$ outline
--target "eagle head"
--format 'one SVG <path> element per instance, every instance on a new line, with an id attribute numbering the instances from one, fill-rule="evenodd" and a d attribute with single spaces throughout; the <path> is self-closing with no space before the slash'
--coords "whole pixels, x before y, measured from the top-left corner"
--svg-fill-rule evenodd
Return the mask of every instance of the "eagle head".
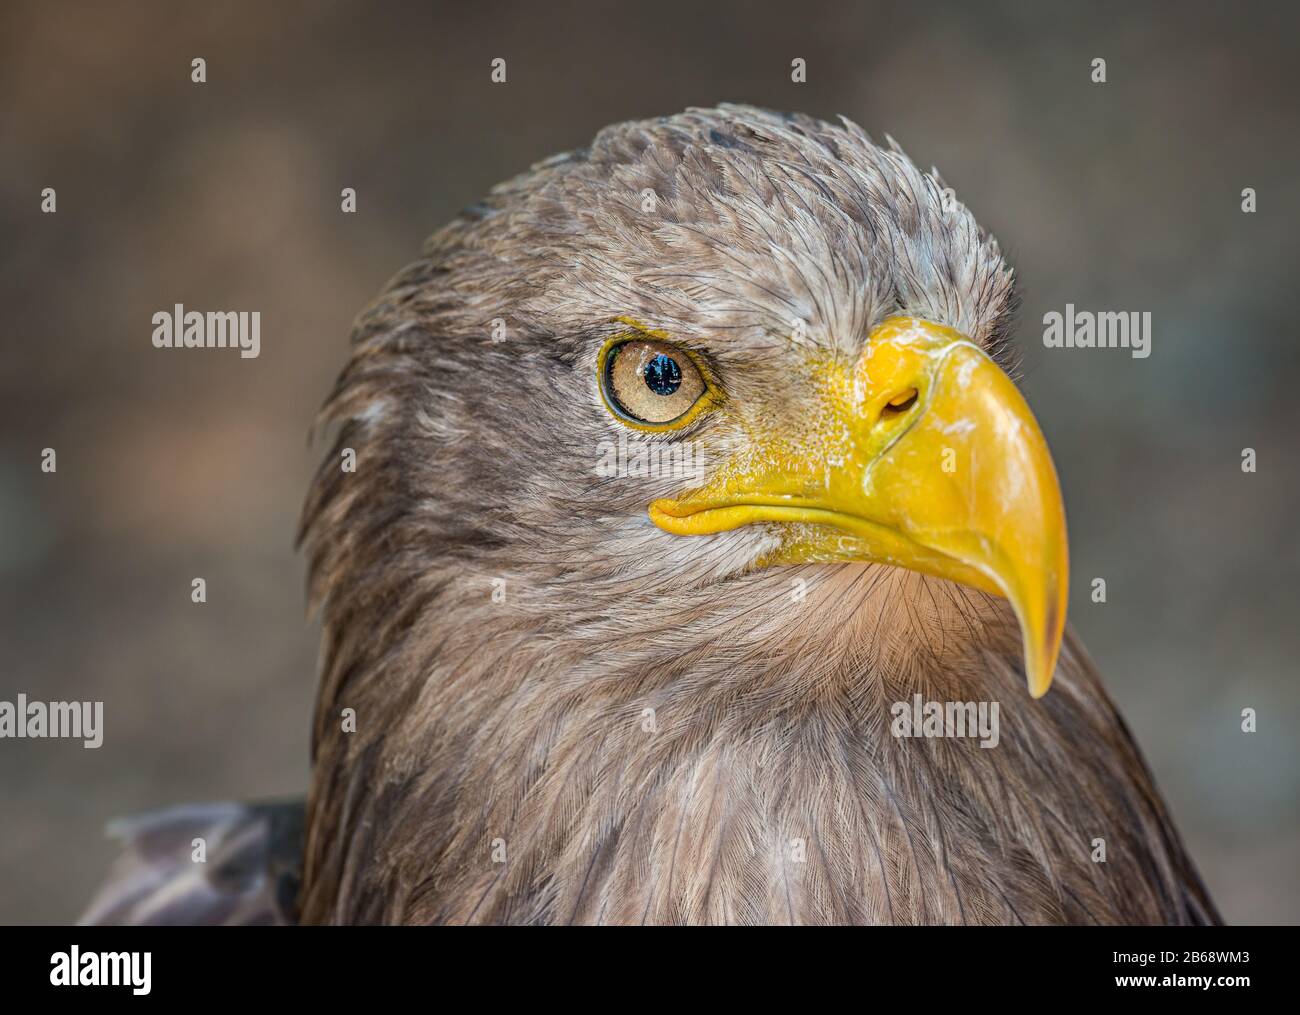
<path id="1" fill-rule="evenodd" d="M 721 830 L 684 837 L 687 809 L 706 806 L 710 779 L 744 779 L 729 798 L 751 857 L 763 835 L 785 836 L 784 799 L 801 827 L 847 818 L 855 792 L 828 765 L 885 773 L 890 703 L 920 694 L 944 698 L 1043 695 L 1053 677 L 1065 622 L 1068 563 L 1062 498 L 1044 437 L 1010 376 L 1006 339 L 1016 301 L 1012 274 L 992 240 L 935 173 L 922 174 L 894 143 L 878 147 L 857 126 L 726 105 L 603 129 L 589 147 L 540 162 L 441 229 L 357 321 L 350 359 L 320 418 L 338 434 L 307 499 L 302 526 L 325 628 L 303 910 L 306 919 L 551 919 L 569 906 L 594 918 L 682 917 L 697 887 L 678 881 L 651 902 L 622 871 L 704 869 Z M 726 896 L 764 919 L 770 870 L 758 891 Z M 879 920 L 898 913 L 898 888 L 863 902 Z M 1061 778 L 1038 757 L 1034 782 Z M 487 859 L 498 840 L 510 864 Z"/>

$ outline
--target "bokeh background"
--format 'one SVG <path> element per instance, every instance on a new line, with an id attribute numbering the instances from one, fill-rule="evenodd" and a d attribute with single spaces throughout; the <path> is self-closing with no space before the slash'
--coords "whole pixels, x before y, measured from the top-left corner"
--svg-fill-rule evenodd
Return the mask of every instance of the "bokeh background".
<path id="1" fill-rule="evenodd" d="M 107 737 L 98 752 L 67 741 L 0 741 L 0 922 L 66 922 L 76 917 L 116 852 L 101 830 L 111 817 L 176 802 L 298 794 L 305 786 L 317 632 L 304 617 L 303 566 L 292 548 L 298 506 L 318 453 L 306 445 L 307 424 L 343 362 L 351 319 L 435 228 L 497 183 L 553 152 L 584 145 L 603 124 L 732 100 L 853 119 L 940 170 L 1017 264 L 1026 297 L 1020 328 L 1029 397 L 1053 446 L 1067 497 L 1073 548 L 1072 616 L 1133 728 L 1223 912 L 1233 923 L 1300 920 L 1300 728 L 1296 434 L 1300 433 L 1300 357 L 1295 312 L 1300 196 L 1300 21 L 1294 5 L 817 4 L 635 5 L 312 3 L 10 3 L 0 13 L 0 289 L 5 313 L 0 385 L 0 697 L 105 701 Z M 262 357 L 152 349 L 151 313 L 174 305 L 262 311 Z M 1151 310 L 1155 352 L 1043 350 L 1041 316 L 1070 302 L 1082 309 Z M 358 214 L 339 212 L 342 187 L 358 189 Z M 1241 708 L 1258 709 L 1258 733 L 1239 732 Z M 192 577 L 208 579 L 207 605 L 190 603 Z M 507 58 L 508 83 L 490 84 L 489 62 Z M 1090 603 L 1089 581 L 1107 578 L 1108 603 Z M 208 83 L 190 83 L 190 59 L 207 59 Z M 58 449 L 57 475 L 39 471 L 43 447 Z M 40 214 L 40 191 L 57 188 L 57 214 Z M 1092 58 L 1107 59 L 1108 83 L 1090 82 Z M 1258 473 L 1241 473 L 1242 448 L 1258 450 Z M 1242 214 L 1242 188 L 1257 188 L 1258 213 Z M 807 83 L 790 82 L 793 58 L 807 60 Z"/>

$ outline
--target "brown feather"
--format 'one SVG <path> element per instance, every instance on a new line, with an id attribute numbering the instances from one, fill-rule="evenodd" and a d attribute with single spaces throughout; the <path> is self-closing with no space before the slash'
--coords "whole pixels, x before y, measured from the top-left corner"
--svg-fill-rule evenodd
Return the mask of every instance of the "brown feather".
<path id="1" fill-rule="evenodd" d="M 303 533 L 325 627 L 301 911 L 303 922 L 512 923 L 1198 923 L 1217 919 L 1134 744 L 1078 643 L 1068 638 L 1051 693 L 1037 702 L 1026 695 L 1016 623 L 1006 602 L 942 581 L 877 565 L 757 566 L 773 535 L 760 527 L 683 540 L 653 528 L 644 507 L 680 482 L 596 477 L 597 442 L 620 436 L 595 391 L 594 352 L 626 315 L 709 352 L 738 409 L 729 422 L 690 430 L 720 460 L 754 428 L 778 427 L 804 407 L 783 366 L 792 314 L 834 355 L 853 355 L 874 323 L 901 311 L 959 328 L 1011 366 L 1005 342 L 1015 301 L 1011 275 L 991 238 L 896 148 L 878 148 L 860 130 L 738 106 L 607 128 L 588 150 L 548 160 L 445 228 L 357 322 L 351 358 L 319 421 L 339 431 L 304 506 Z M 1001 742 L 991 750 L 968 738 L 900 739 L 889 734 L 892 703 L 923 699 L 1000 702 Z M 357 450 L 357 472 L 338 468 L 342 448 Z M 1108 862 L 1091 861 L 1093 839 L 1106 839 Z M 342 709 L 356 709 L 357 731 L 342 731 Z M 495 318 L 507 322 L 506 342 L 489 340 Z M 505 602 L 492 601 L 493 579 L 505 579 Z M 646 188 L 658 195 L 654 214 L 641 210 Z M 808 582 L 805 600 L 791 598 L 794 578 Z"/>

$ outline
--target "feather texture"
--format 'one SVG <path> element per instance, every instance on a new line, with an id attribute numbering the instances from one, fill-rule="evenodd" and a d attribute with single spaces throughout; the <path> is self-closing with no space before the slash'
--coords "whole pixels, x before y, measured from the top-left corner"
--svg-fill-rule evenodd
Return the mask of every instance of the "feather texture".
<path id="1" fill-rule="evenodd" d="M 303 803 L 249 805 L 233 803 L 180 806 L 112 822 L 108 833 L 123 843 L 124 850 L 105 884 L 81 918 L 79 925 L 267 925 L 293 923 L 301 870 Z"/>
<path id="2" fill-rule="evenodd" d="M 305 922 L 510 923 L 1198 923 L 1217 919 L 1135 746 L 1080 647 L 1068 638 L 1051 694 L 1039 702 L 1026 696 L 1017 625 L 1007 603 L 949 583 L 878 565 L 759 566 L 775 537 L 761 526 L 684 540 L 656 530 L 644 516 L 649 500 L 679 492 L 680 480 L 597 476 L 598 445 L 621 434 L 601 405 L 592 366 L 599 345 L 629 316 L 707 354 L 728 391 L 728 414 L 654 441 L 698 440 L 716 462 L 756 433 L 798 419 L 810 396 L 789 380 L 790 330 L 796 317 L 829 356 L 856 356 L 872 326 L 893 313 L 920 316 L 960 329 L 1013 369 L 1006 341 L 1016 300 L 1010 268 L 967 210 L 895 146 L 877 147 L 858 127 L 729 106 L 602 130 L 589 149 L 551 159 L 503 186 L 440 233 L 357 322 L 350 359 L 318 422 L 337 433 L 304 507 L 303 534 L 325 630 L 300 914 Z M 991 750 L 968 738 L 903 739 L 890 734 L 891 706 L 919 694 L 926 700 L 999 702 L 1002 740 Z M 342 448 L 357 450 L 356 473 L 338 469 Z M 1107 863 L 1092 862 L 1096 838 L 1106 840 Z M 505 341 L 492 341 L 492 321 L 505 323 Z"/>

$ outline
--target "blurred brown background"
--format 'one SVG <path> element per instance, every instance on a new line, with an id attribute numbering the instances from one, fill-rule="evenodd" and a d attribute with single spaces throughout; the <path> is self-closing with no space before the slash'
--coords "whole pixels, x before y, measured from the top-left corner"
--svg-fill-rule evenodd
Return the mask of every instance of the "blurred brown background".
<path id="1" fill-rule="evenodd" d="M 343 361 L 351 318 L 435 228 L 496 183 L 554 152 L 583 145 L 602 124 L 731 100 L 854 119 L 878 137 L 888 132 L 923 166 L 934 164 L 1011 255 L 1023 281 L 1026 390 L 1056 452 L 1070 513 L 1074 570 L 1072 616 L 1119 700 L 1227 919 L 1238 923 L 1300 920 L 1300 725 L 1296 434 L 1300 432 L 1295 294 L 1300 19 L 1291 6 L 872 4 L 623 5 L 558 11 L 551 4 L 418 6 L 387 3 L 72 3 L 6 4 L 0 19 L 0 283 L 6 315 L 0 387 L 0 697 L 105 701 L 107 734 L 98 752 L 67 741 L 0 741 L 0 923 L 72 921 L 115 854 L 101 829 L 109 817 L 176 802 L 297 794 L 305 785 L 317 632 L 303 620 L 302 565 L 292 547 L 298 505 L 318 452 L 306 448 L 306 427 Z M 262 355 L 152 349 L 150 316 L 171 306 L 262 311 Z M 1041 315 L 1070 301 L 1079 308 L 1152 311 L 1154 353 L 1043 350 Z M 342 187 L 358 188 L 358 214 L 339 213 Z M 1089 602 L 1091 577 L 1107 578 L 1109 603 Z M 1258 709 L 1259 733 L 1239 732 L 1241 708 Z M 490 60 L 508 59 L 508 84 L 489 83 Z M 190 603 L 192 577 L 208 579 L 208 604 Z M 57 448 L 58 474 L 40 473 L 41 448 Z M 58 214 L 40 214 L 40 191 L 57 188 Z M 190 83 L 190 59 L 207 59 L 208 83 Z M 1257 448 L 1259 472 L 1241 473 L 1241 448 Z M 1240 191 L 1257 188 L 1259 213 L 1242 214 Z M 1108 83 L 1090 83 L 1090 60 L 1107 59 Z M 794 57 L 807 59 L 807 84 L 789 81 Z"/>

